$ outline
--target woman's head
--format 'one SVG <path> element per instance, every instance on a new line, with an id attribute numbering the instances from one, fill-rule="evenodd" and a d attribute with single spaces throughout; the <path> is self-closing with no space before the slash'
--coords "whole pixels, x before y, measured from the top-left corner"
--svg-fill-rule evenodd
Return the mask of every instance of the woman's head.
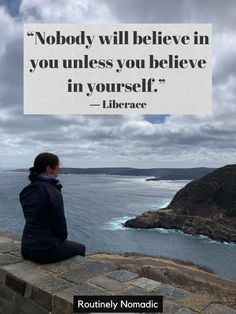
<path id="1" fill-rule="evenodd" d="M 36 156 L 35 160 L 34 161 L 34 166 L 30 168 L 29 169 L 30 173 L 28 177 L 30 181 L 33 181 L 36 176 L 40 173 L 46 173 L 51 174 L 57 176 L 60 172 L 60 162 L 58 156 L 54 154 L 46 152 L 43 152 Z"/>

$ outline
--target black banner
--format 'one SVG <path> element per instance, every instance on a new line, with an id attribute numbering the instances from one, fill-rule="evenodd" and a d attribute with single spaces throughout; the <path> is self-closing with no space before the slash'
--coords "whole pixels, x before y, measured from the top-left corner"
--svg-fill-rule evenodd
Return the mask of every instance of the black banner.
<path id="1" fill-rule="evenodd" d="M 121 296 L 116 295 L 112 296 L 113 295 L 100 295 L 82 296 L 74 295 L 74 304 L 73 302 L 74 312 L 78 313 L 83 312 L 83 313 L 88 312 L 108 312 L 106 313 L 127 312 L 158 313 L 163 313 L 163 296 L 151 295 L 133 295 L 129 296 L 119 295 Z"/>

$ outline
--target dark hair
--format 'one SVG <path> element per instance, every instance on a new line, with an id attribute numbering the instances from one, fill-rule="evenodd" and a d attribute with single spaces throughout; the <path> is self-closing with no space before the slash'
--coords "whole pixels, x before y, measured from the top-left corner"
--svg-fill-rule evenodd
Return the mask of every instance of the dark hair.
<path id="1" fill-rule="evenodd" d="M 46 171 L 47 166 L 50 166 L 52 169 L 59 165 L 59 159 L 57 155 L 51 153 L 45 152 L 43 152 L 36 156 L 35 160 L 34 161 L 34 166 L 29 168 L 30 175 L 29 173 L 28 179 L 32 182 L 36 178 L 39 173 L 42 173 Z"/>

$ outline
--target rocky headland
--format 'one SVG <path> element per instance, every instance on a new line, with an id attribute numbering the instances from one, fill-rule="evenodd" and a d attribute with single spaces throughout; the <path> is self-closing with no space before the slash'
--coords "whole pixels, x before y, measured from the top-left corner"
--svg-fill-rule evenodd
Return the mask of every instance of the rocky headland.
<path id="1" fill-rule="evenodd" d="M 179 229 L 186 233 L 194 235 L 205 235 L 217 241 L 236 242 L 236 164 L 222 167 L 196 180 L 190 182 L 177 192 L 170 203 L 164 208 L 145 212 L 132 219 L 127 220 L 123 225 L 130 228 L 162 228 Z"/>

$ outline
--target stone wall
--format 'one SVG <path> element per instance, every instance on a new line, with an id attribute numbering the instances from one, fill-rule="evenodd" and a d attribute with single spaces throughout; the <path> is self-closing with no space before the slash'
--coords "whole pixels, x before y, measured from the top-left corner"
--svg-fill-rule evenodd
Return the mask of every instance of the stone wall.
<path id="1" fill-rule="evenodd" d="M 194 295 L 190 292 L 177 287 L 141 276 L 137 273 L 120 268 L 119 264 L 112 262 L 94 260 L 88 257 L 76 256 L 61 262 L 48 264 L 35 263 L 28 260 L 23 259 L 20 253 L 20 237 L 7 231 L 0 230 L 0 314 L 44 314 L 48 313 L 57 314 L 68 314 L 73 313 L 73 295 L 164 295 L 164 313 L 174 313 L 191 314 L 196 313 L 217 314 L 221 314 L 225 313 L 230 314 L 236 313 L 234 309 L 218 304 L 214 304 L 211 299 L 203 295 Z"/>

